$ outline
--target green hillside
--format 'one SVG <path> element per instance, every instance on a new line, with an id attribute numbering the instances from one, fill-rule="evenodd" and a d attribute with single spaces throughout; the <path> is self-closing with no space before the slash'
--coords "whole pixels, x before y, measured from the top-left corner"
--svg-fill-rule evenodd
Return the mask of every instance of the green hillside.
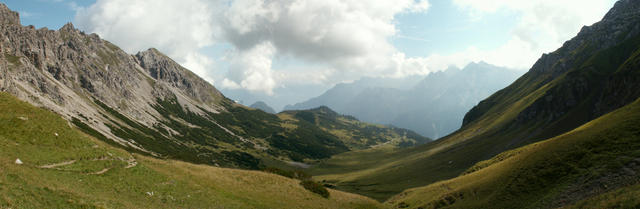
<path id="1" fill-rule="evenodd" d="M 560 48 L 552 53 L 543 55 L 528 72 L 512 84 L 484 100 L 467 113 L 462 127 L 457 131 L 436 141 L 413 148 L 397 150 L 377 149 L 340 154 L 322 162 L 311 171 L 315 175 L 317 180 L 324 180 L 335 184 L 337 188 L 382 200 L 409 188 L 427 185 L 439 181 L 456 177 L 478 162 L 489 159 L 503 152 L 553 137 L 574 129 L 598 117 L 632 102 L 640 96 L 640 30 L 636 29 L 640 19 L 636 13 L 639 1 L 619 1 L 613 9 L 600 22 L 585 28 L 574 38 L 568 41 Z M 359 166 L 351 166 L 357 161 Z M 619 34 L 614 37 L 608 34 Z"/>
<path id="2" fill-rule="evenodd" d="M 50 111 L 34 107 L 5 93 L 0 93 L 0 155 L 0 208 L 376 208 L 380 207 L 379 203 L 370 199 L 356 195 L 332 190 L 328 199 L 304 189 L 297 180 L 263 172 L 213 167 L 170 160 L 163 160 L 130 153 L 92 138 L 73 128 L 71 124 Z M 20 159 L 23 164 L 16 164 L 16 159 Z"/>
<path id="3" fill-rule="evenodd" d="M 577 204 L 581 208 L 635 208 L 640 207 L 640 203 L 635 195 L 640 184 L 640 111 L 640 99 L 631 104 L 599 118 L 569 132 L 553 138 L 502 153 L 491 159 L 480 162 L 466 171 L 463 175 L 453 179 L 442 181 L 423 187 L 410 189 L 390 199 L 388 203 L 397 207 L 420 208 L 554 208 L 574 204 L 580 200 L 609 191 L 613 192 Z M 622 191 L 634 191 L 629 194 Z M 615 198 L 613 194 L 622 194 Z"/>
<path id="4" fill-rule="evenodd" d="M 351 116 L 339 114 L 324 105 L 323 106 L 309 110 L 287 111 L 277 114 L 284 122 L 283 126 L 288 127 L 296 126 L 301 123 L 308 123 L 315 127 L 319 127 L 322 130 L 330 133 L 335 136 L 351 150 L 358 150 L 365 149 L 376 146 L 395 147 L 409 147 L 430 142 L 429 138 L 421 136 L 413 131 L 401 128 L 391 127 L 363 122 Z"/>

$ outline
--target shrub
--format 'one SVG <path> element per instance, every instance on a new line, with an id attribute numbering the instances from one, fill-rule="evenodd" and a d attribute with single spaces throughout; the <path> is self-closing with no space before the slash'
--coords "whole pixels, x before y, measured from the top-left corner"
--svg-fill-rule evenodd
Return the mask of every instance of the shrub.
<path id="1" fill-rule="evenodd" d="M 268 167 L 263 170 L 266 172 L 275 174 L 290 178 L 302 180 L 307 180 L 311 178 L 311 175 L 303 171 L 298 170 L 294 171 L 286 170 L 281 169 L 272 167 Z"/>
<path id="2" fill-rule="evenodd" d="M 325 198 L 327 198 L 329 197 L 329 193 L 327 189 L 322 185 L 314 181 L 310 180 L 302 180 L 301 183 L 302 186 L 306 189 L 310 191 L 318 194 Z"/>

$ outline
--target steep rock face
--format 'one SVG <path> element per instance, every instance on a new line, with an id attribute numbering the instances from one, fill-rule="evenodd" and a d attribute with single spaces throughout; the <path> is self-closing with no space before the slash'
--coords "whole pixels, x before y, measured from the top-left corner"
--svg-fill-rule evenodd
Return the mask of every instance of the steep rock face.
<path id="1" fill-rule="evenodd" d="M 142 51 L 135 55 L 139 64 L 145 71 L 149 75 L 156 80 L 162 81 L 167 83 L 171 86 L 178 89 L 183 92 L 188 96 L 209 105 L 214 106 L 223 97 L 221 93 L 206 81 L 200 78 L 192 72 L 182 67 L 166 56 L 161 53 L 157 50 L 152 48 L 146 51 Z"/>
<path id="2" fill-rule="evenodd" d="M 7 25 L 11 24 L 16 25 L 21 25 L 18 12 L 10 11 L 6 5 L 2 4 L 0 6 L 0 16 L 0 23 L 3 25 Z"/>

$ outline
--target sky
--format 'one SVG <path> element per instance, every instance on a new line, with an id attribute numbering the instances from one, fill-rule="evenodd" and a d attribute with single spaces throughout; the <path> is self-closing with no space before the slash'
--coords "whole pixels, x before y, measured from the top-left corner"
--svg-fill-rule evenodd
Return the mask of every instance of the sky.
<path id="1" fill-rule="evenodd" d="M 69 21 L 84 32 L 95 33 L 133 54 L 152 47 L 158 49 L 211 83 L 232 99 L 253 101 L 264 100 L 276 109 L 317 96 L 337 83 L 354 81 L 364 76 L 398 78 L 410 76 L 424 76 L 432 72 L 445 70 L 452 65 L 463 67 L 470 62 L 484 62 L 517 70 L 526 70 L 544 53 L 552 52 L 577 33 L 583 26 L 595 23 L 613 6 L 615 0 L 366 0 L 179 0 L 1 0 L 11 8 L 21 13 L 22 24 L 57 29 Z"/>

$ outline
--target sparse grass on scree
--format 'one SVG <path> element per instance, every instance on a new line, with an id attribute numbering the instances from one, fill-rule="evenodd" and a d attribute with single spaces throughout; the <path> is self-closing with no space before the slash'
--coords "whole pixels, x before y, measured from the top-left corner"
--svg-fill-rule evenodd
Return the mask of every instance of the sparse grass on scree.
<path id="1" fill-rule="evenodd" d="M 77 130 L 59 116 L 47 110 L 36 108 L 5 93 L 0 93 L 0 208 L 379 208 L 380 204 L 365 197 L 333 190 L 329 190 L 330 195 L 328 199 L 304 189 L 299 180 L 292 179 L 264 172 L 219 168 L 176 161 L 156 159 L 127 152 L 90 137 Z M 19 158 L 24 163 L 20 165 L 14 163 Z"/>

